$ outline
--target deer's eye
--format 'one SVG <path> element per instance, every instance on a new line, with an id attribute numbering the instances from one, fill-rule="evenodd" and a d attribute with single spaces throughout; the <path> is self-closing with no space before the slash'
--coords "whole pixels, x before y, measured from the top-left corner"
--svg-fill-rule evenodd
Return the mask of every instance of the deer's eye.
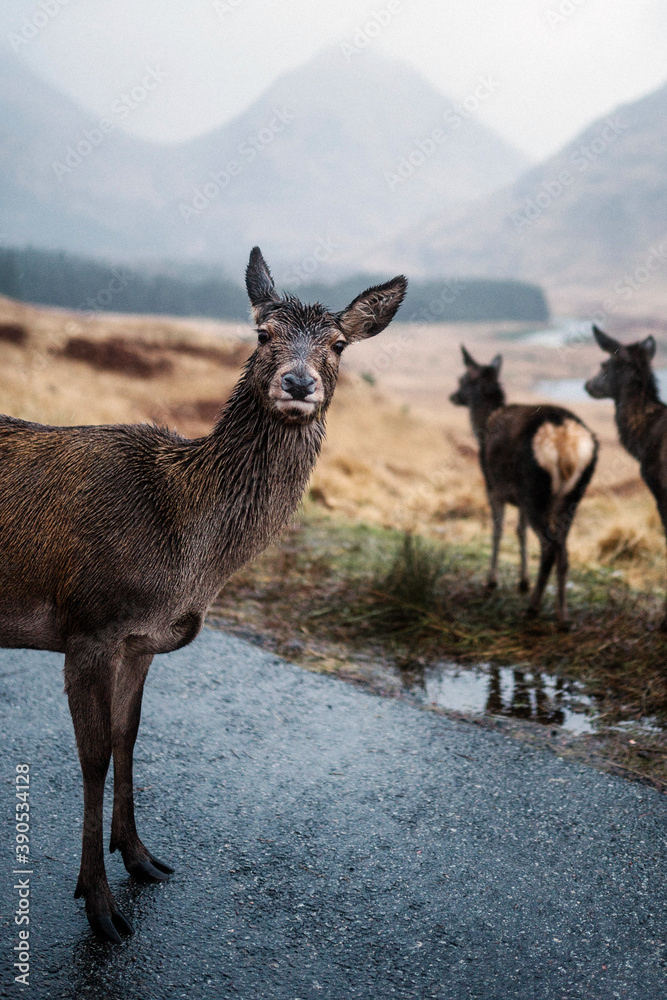
<path id="1" fill-rule="evenodd" d="M 347 345 L 347 341 L 339 340 L 332 345 L 332 349 L 336 354 L 341 355 L 343 351 Z"/>
<path id="2" fill-rule="evenodd" d="M 269 333 L 265 330 L 258 330 L 258 344 L 262 345 L 266 344 L 270 339 Z"/>

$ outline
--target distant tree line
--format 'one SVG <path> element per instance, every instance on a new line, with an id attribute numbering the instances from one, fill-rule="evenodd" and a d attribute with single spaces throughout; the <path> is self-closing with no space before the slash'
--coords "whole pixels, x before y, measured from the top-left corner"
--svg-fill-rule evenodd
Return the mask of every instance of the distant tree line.
<path id="1" fill-rule="evenodd" d="M 148 270 L 108 263 L 58 252 L 27 248 L 15 250 L 0 250 L 0 293 L 30 303 L 72 308 L 86 312 L 155 313 L 182 316 L 195 315 L 218 318 L 247 319 L 249 312 L 247 295 L 243 289 L 222 277 L 209 275 L 203 280 L 166 273 L 152 273 Z"/>
<path id="2" fill-rule="evenodd" d="M 397 318 L 401 321 L 414 323 L 505 321 L 545 322 L 549 320 L 549 308 L 544 291 L 539 285 L 508 279 L 452 278 L 440 280 L 420 281 L 410 279 L 406 298 Z M 359 274 L 332 285 L 315 284 L 301 285 L 295 291 L 305 301 L 320 301 L 333 310 L 342 309 L 363 289 L 383 282 L 387 278 L 366 274 Z"/>
<path id="3" fill-rule="evenodd" d="M 107 311 L 248 320 L 249 310 L 245 290 L 234 282 L 218 275 L 210 265 L 167 265 L 159 272 L 113 264 L 53 251 L 23 248 L 0 250 L 0 293 L 25 302 L 70 308 L 88 312 Z M 508 279 L 452 278 L 446 280 L 412 281 L 398 319 L 408 322 L 548 321 L 549 312 L 545 294 L 538 285 Z M 293 289 L 304 301 L 319 301 L 333 310 L 342 309 L 364 288 L 382 282 L 383 278 L 367 274 L 359 274 L 330 285 L 312 283 Z"/>

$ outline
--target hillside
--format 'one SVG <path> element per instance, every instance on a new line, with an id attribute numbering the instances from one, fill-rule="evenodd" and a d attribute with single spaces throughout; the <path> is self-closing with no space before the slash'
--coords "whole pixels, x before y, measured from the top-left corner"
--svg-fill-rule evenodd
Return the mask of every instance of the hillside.
<path id="1" fill-rule="evenodd" d="M 555 156 L 524 174 L 519 180 L 467 209 L 446 209 L 384 242 L 370 258 L 374 268 L 390 263 L 419 274 L 502 275 L 544 281 L 551 290 L 560 283 L 583 284 L 603 283 L 607 290 L 628 271 L 645 264 L 654 244 L 661 245 L 667 235 L 667 86 L 592 124 Z M 650 270 L 664 270 L 664 253 L 652 262 Z"/>
<path id="2" fill-rule="evenodd" d="M 122 109 L 110 109 L 105 125 L 39 79 L 9 52 L 0 69 L 0 192 L 4 204 L 3 241 L 16 246 L 24 243 L 129 260 L 144 257 L 214 261 L 237 274 L 244 264 L 249 247 L 260 242 L 283 272 L 317 249 L 330 269 L 359 266 L 364 250 L 386 233 L 451 203 L 478 197 L 516 178 L 525 165 L 521 156 L 473 117 L 455 114 L 454 104 L 407 66 L 368 52 L 351 63 L 337 49 L 325 51 L 299 70 L 282 77 L 242 115 L 206 136 L 177 145 L 158 147 L 122 132 Z M 436 125 L 443 136 L 409 177 L 395 182 L 385 179 L 424 144 Z"/>

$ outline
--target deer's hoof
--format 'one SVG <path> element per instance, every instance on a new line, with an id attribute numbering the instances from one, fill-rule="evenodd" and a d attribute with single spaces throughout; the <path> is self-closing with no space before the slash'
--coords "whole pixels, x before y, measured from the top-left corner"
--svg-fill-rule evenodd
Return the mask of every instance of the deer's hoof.
<path id="1" fill-rule="evenodd" d="M 173 868 L 146 852 L 148 857 L 142 858 L 138 858 L 132 861 L 124 861 L 128 873 L 138 880 L 146 882 L 158 882 L 167 881 L 170 875 L 174 872 Z"/>
<path id="2" fill-rule="evenodd" d="M 93 933 L 99 938 L 117 944 L 122 944 L 121 934 L 125 936 L 134 935 L 134 927 L 119 910 L 115 909 L 109 912 L 91 913 L 86 914 Z"/>
<path id="3" fill-rule="evenodd" d="M 114 898 L 109 889 L 96 892 L 87 893 L 78 886 L 74 897 L 86 895 L 86 915 L 90 926 L 93 932 L 98 938 L 118 944 L 122 943 L 122 935 L 126 936 L 134 934 L 134 927 L 118 908 Z"/>
<path id="4" fill-rule="evenodd" d="M 528 593 L 530 585 L 528 581 L 521 579 L 518 584 L 518 593 Z"/>

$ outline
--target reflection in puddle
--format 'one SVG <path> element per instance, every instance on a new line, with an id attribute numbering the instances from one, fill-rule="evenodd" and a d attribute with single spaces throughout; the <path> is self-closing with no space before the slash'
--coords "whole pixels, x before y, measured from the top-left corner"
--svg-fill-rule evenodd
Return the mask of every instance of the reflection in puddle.
<path id="1" fill-rule="evenodd" d="M 591 717 L 595 712 L 593 701 L 576 683 L 534 671 L 497 667 L 484 664 L 468 669 L 450 662 L 440 662 L 426 668 L 417 677 L 413 672 L 404 676 L 411 693 L 421 701 L 447 710 L 476 715 L 485 714 L 510 716 L 558 726 L 575 734 L 589 733 L 595 731 Z"/>

